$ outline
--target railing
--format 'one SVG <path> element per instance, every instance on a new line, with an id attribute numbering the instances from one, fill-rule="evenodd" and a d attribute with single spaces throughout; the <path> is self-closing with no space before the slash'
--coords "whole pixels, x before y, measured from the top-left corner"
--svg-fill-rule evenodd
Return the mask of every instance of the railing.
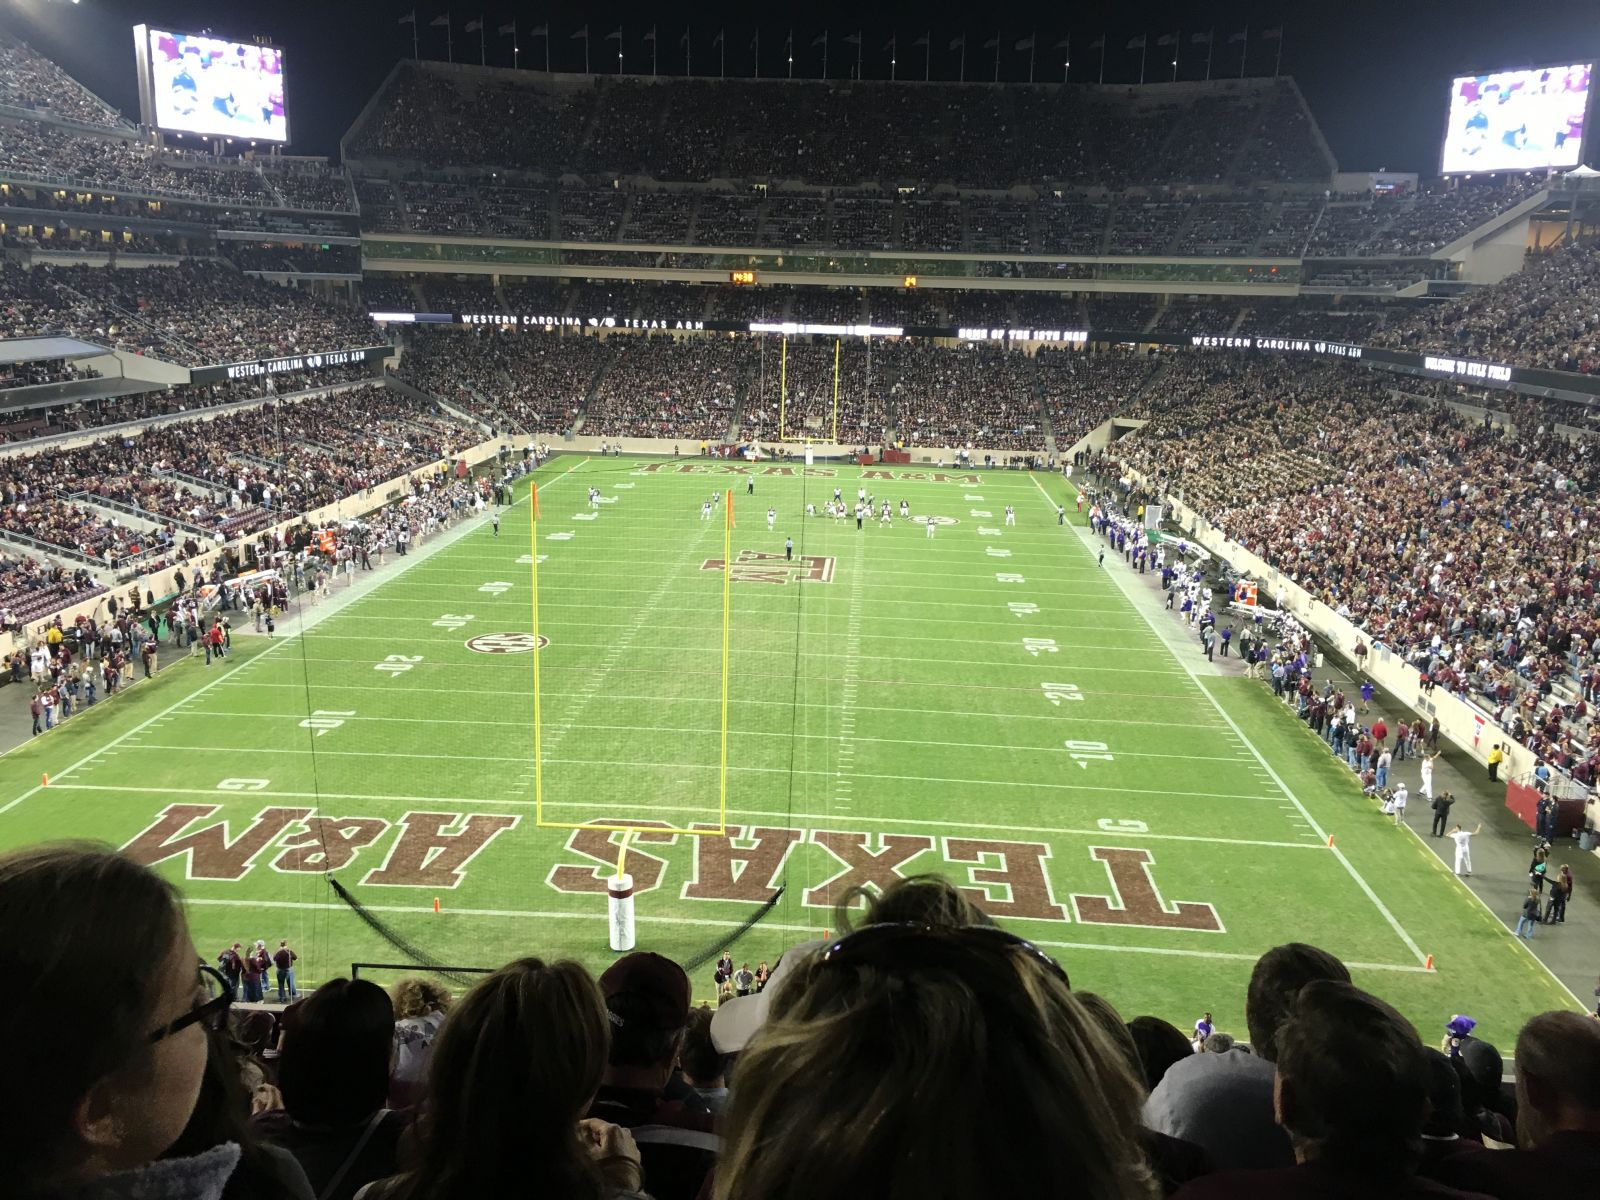
<path id="1" fill-rule="evenodd" d="M 68 495 L 64 499 L 77 503 L 112 509 L 151 523 L 158 528 L 169 525 L 200 535 L 207 536 L 213 531 L 180 518 L 145 510 L 138 505 L 89 492 L 81 492 Z"/>
<path id="2" fill-rule="evenodd" d="M 350 972 L 351 980 L 360 978 L 360 972 L 364 969 L 401 971 L 411 974 L 440 974 L 444 975 L 459 974 L 485 975 L 492 974 L 497 968 L 454 966 L 425 967 L 415 963 L 405 964 L 366 962 L 352 962 Z"/>

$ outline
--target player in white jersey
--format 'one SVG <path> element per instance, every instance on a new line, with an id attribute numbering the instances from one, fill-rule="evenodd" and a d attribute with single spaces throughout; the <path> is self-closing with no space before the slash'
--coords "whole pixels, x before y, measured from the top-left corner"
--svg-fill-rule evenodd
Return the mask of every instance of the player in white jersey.
<path id="1" fill-rule="evenodd" d="M 833 499 L 835 504 L 842 502 L 842 489 L 836 486 L 833 493 Z"/>
<path id="2" fill-rule="evenodd" d="M 903 498 L 899 505 L 900 510 L 899 514 L 902 519 L 908 519 L 910 515 L 908 503 Z"/>
<path id="3" fill-rule="evenodd" d="M 1007 527 L 1015 525 L 1015 514 L 1013 506 L 1007 505 L 1005 508 L 1005 518 L 1004 523 Z"/>
<path id="4" fill-rule="evenodd" d="M 711 515 L 711 501 L 704 501 L 702 504 L 702 520 L 709 520 Z"/>
<path id="5" fill-rule="evenodd" d="M 926 533 L 926 538 L 931 539 L 935 537 L 935 521 L 932 515 L 924 518 Z"/>
<path id="6" fill-rule="evenodd" d="M 863 525 L 864 509 L 864 505 L 859 501 L 854 510 L 855 518 L 858 530 L 862 529 Z"/>
<path id="7" fill-rule="evenodd" d="M 1448 835 L 1455 845 L 1454 871 L 1457 876 L 1471 876 L 1472 870 L 1470 842 L 1472 838 L 1482 831 L 1482 823 L 1473 831 L 1465 831 L 1458 823 Z"/>
<path id="8" fill-rule="evenodd" d="M 880 525 L 888 525 L 892 523 L 891 511 L 889 503 L 886 499 L 883 503 L 880 510 Z"/>
<path id="9" fill-rule="evenodd" d="M 864 502 L 866 498 L 866 493 L 864 487 L 858 487 L 858 502 Z"/>
<path id="10" fill-rule="evenodd" d="M 767 514 L 767 522 L 769 531 L 774 530 L 776 515 L 774 508 L 769 507 Z"/>
<path id="11" fill-rule="evenodd" d="M 814 502 L 806 504 L 806 515 L 813 518 L 816 514 L 816 508 Z"/>

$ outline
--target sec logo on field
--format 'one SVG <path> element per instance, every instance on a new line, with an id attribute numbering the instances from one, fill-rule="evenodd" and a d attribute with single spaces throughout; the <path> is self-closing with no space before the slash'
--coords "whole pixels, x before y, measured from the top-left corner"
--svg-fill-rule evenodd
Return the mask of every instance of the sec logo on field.
<path id="1" fill-rule="evenodd" d="M 467 648 L 479 653 L 498 654 L 524 653 L 549 646 L 550 640 L 542 635 L 536 638 L 533 634 L 524 632 L 500 632 L 476 636 L 464 642 Z"/>
<path id="2" fill-rule="evenodd" d="M 960 523 L 958 519 L 944 516 L 936 516 L 916 515 L 911 518 L 912 523 L 932 524 L 936 526 L 954 526 Z"/>

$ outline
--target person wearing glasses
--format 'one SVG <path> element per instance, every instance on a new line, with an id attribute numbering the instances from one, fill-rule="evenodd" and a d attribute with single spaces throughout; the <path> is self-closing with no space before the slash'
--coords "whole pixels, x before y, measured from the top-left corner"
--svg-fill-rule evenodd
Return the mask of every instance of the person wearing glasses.
<path id="1" fill-rule="evenodd" d="M 83 842 L 33 846 L 0 855 L 0 977 L 27 982 L 13 998 L 9 1015 L 28 1031 L 8 1046 L 6 1083 L 0 1086 L 0 1157 L 6 1165 L 2 1191 L 8 1200 L 85 1200 L 142 1195 L 188 1200 L 217 1195 L 240 1168 L 242 1148 L 232 1141 L 164 1160 L 190 1125 L 208 1068 L 208 1033 L 224 1030 L 233 995 L 221 973 L 201 965 L 175 889 L 159 875 L 108 848 Z M 274 1188 L 273 1196 L 310 1196 L 303 1174 Z M 104 963 L 120 962 L 117 988 L 105 988 Z"/>
<path id="2" fill-rule="evenodd" d="M 894 885 L 870 912 L 867 925 L 781 966 L 761 997 L 766 1018 L 739 1058 L 714 1185 L 715 1200 L 812 1200 L 816 1197 L 871 1195 L 892 1180 L 893 1194 L 927 1197 L 1069 1195 L 1104 1200 L 1148 1200 L 1160 1191 L 1137 1137 L 1140 1091 L 1121 1055 L 1071 992 L 1065 971 L 1037 947 L 990 924 L 960 925 L 879 919 L 899 911 L 959 910 L 958 897 L 921 884 L 903 903 Z"/>

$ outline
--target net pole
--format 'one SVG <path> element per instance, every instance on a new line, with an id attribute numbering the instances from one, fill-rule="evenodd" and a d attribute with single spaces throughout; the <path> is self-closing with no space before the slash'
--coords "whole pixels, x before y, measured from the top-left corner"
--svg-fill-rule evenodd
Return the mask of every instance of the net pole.
<path id="1" fill-rule="evenodd" d="M 786 377 L 787 337 L 785 336 L 782 342 L 782 350 L 780 364 L 780 442 L 786 440 Z"/>
<path id="2" fill-rule="evenodd" d="M 534 768 L 536 823 L 542 823 L 542 735 L 539 636 L 539 605 L 537 531 L 539 511 L 537 495 L 537 482 L 533 482 L 530 492 L 530 559 L 532 635 L 534 639 L 533 668 L 534 752 Z"/>
<path id="3" fill-rule="evenodd" d="M 719 775 L 719 827 L 726 831 L 729 708 L 731 584 L 731 537 L 735 522 L 733 507 L 733 491 L 729 489 L 725 517 L 723 571 L 722 658 L 721 669 L 721 713 Z"/>
<path id="4" fill-rule="evenodd" d="M 833 444 L 838 445 L 837 427 L 840 371 L 840 356 L 841 340 L 836 338 L 835 347 L 835 359 L 833 377 L 832 435 Z"/>

